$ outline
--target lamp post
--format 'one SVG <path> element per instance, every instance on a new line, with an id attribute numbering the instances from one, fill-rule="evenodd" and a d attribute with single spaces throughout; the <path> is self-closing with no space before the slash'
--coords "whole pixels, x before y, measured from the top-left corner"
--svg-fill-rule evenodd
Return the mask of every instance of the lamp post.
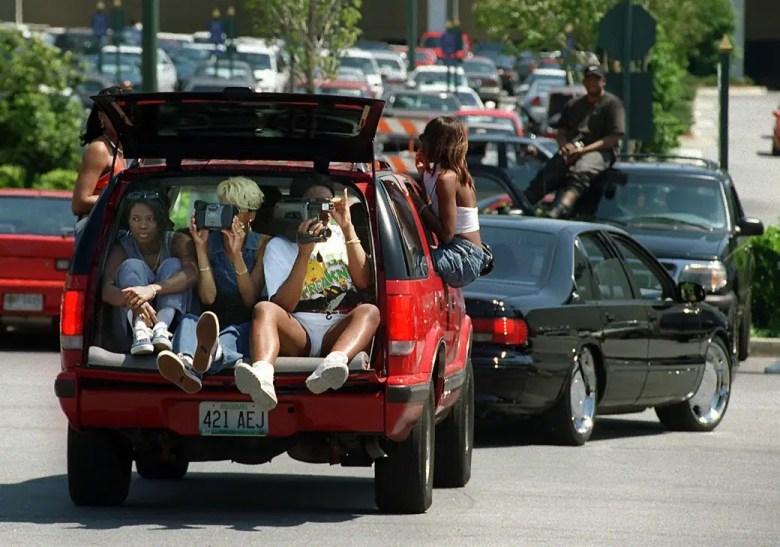
<path id="1" fill-rule="evenodd" d="M 158 61 L 157 53 L 158 45 L 157 35 L 159 28 L 159 0 L 143 0 L 142 9 L 142 74 L 143 90 L 146 92 L 154 92 L 158 91 L 157 69 Z"/>
<path id="2" fill-rule="evenodd" d="M 720 54 L 720 63 L 718 67 L 720 103 L 719 144 L 719 160 L 721 169 L 728 170 L 728 121 L 729 99 L 730 57 L 733 47 L 727 35 L 724 35 L 719 48 Z"/>
<path id="3" fill-rule="evenodd" d="M 219 63 L 219 52 L 217 48 L 218 45 L 223 43 L 224 39 L 223 28 L 223 23 L 221 19 L 221 13 L 218 8 L 214 8 L 211 14 L 211 19 L 209 23 L 210 40 L 214 47 L 215 62 L 214 63 L 212 76 L 216 76 L 217 67 Z"/>
<path id="4" fill-rule="evenodd" d="M 108 17 L 105 12 L 105 3 L 99 0 L 96 4 L 96 10 L 92 17 L 92 26 L 93 34 L 97 40 L 98 50 L 98 70 L 102 75 L 103 69 L 103 50 L 102 52 L 103 41 L 108 29 Z"/>
<path id="5" fill-rule="evenodd" d="M 125 27 L 124 13 L 121 0 L 114 0 L 111 12 L 111 25 L 113 40 L 115 46 L 116 78 L 118 83 L 121 83 L 120 45 L 121 41 L 121 35 Z"/>
<path id="6" fill-rule="evenodd" d="M 230 77 L 233 78 L 234 60 L 236 49 L 234 42 L 237 36 L 237 26 L 235 16 L 236 12 L 234 6 L 229 6 L 226 11 L 225 25 L 225 34 L 227 42 L 227 50 L 229 58 L 229 69 Z"/>

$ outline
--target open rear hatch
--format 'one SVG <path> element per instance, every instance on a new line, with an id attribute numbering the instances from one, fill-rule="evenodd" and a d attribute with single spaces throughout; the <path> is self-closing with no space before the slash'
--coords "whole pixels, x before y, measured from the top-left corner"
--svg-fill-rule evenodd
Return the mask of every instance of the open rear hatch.
<path id="1" fill-rule="evenodd" d="M 168 165 L 176 165 L 184 159 L 198 159 L 271 160 L 368 163 L 373 161 L 375 136 L 384 104 L 381 100 L 348 97 L 316 95 L 257 93 L 247 89 L 228 89 L 222 92 L 194 93 L 167 93 L 104 95 L 92 97 L 107 115 L 116 129 L 126 157 L 140 159 L 146 158 L 165 159 Z"/>

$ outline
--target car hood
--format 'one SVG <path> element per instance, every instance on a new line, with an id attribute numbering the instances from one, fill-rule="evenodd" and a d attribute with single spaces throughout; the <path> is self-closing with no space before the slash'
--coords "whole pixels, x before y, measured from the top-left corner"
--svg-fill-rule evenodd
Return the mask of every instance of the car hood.
<path id="1" fill-rule="evenodd" d="M 722 255 L 727 242 L 727 234 L 723 232 L 706 232 L 688 231 L 664 232 L 645 230 L 633 230 L 629 228 L 624 228 L 658 258 L 674 258 L 707 260 L 716 258 Z"/>
<path id="2" fill-rule="evenodd" d="M 268 93 L 256 93 L 250 89 L 236 88 L 220 92 L 136 93 L 91 97 L 107 115 L 116 129 L 126 158 L 165 158 L 169 164 L 188 159 L 373 162 L 373 142 L 384 104 L 381 100 L 338 96 Z"/>

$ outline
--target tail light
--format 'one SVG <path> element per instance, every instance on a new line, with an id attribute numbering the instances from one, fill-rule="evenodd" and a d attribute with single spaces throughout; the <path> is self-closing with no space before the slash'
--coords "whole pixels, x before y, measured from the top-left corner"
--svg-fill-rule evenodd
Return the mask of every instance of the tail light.
<path id="1" fill-rule="evenodd" d="M 498 317 L 490 319 L 473 319 L 474 341 L 487 341 L 498 344 L 515 345 L 525 344 L 528 339 L 528 327 L 526 322 L 521 319 L 515 319 L 504 317 Z"/>
<path id="2" fill-rule="evenodd" d="M 388 325 L 389 351 L 390 355 L 409 355 L 414 351 L 416 330 L 415 325 L 414 304 L 412 295 L 407 294 L 397 295 L 388 295 L 388 311 L 387 315 L 388 319 Z"/>
<path id="3" fill-rule="evenodd" d="M 533 106 L 541 106 L 541 98 L 538 96 L 536 96 L 532 99 L 531 104 Z"/>
<path id="4" fill-rule="evenodd" d="M 85 292 L 87 280 L 86 276 L 67 276 L 61 303 L 60 318 L 60 340 L 62 352 L 63 365 L 71 364 L 73 358 L 79 359 L 83 347 Z"/>

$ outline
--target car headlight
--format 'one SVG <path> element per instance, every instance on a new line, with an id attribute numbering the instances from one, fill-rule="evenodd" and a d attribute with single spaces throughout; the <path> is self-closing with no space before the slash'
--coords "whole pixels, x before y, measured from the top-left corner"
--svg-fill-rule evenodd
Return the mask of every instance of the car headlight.
<path id="1" fill-rule="evenodd" d="M 679 282 L 687 281 L 696 283 L 702 286 L 707 292 L 715 292 L 725 287 L 728 281 L 726 267 L 718 260 L 705 263 L 691 263 L 686 265 L 683 269 L 679 277 Z"/>

